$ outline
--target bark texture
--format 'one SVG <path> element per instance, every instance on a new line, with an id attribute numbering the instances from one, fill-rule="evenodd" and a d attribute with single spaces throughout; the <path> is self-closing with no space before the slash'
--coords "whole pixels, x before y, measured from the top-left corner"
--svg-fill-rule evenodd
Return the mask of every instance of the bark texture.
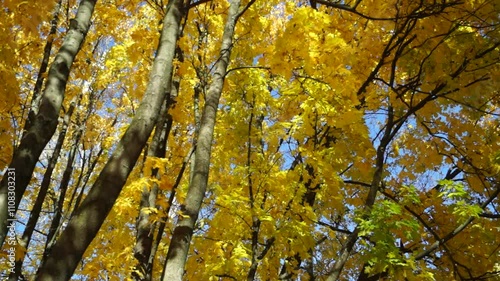
<path id="1" fill-rule="evenodd" d="M 73 102 L 64 117 L 63 125 L 60 130 L 57 142 L 44 175 L 37 197 L 30 214 L 26 227 L 20 240 L 19 245 L 27 249 L 39 218 L 43 203 L 49 190 L 52 175 L 60 155 L 61 150 L 64 143 L 70 120 L 75 107 Z M 21 268 L 24 261 L 24 257 L 23 259 L 16 260 L 14 272 L 9 275 L 10 281 L 20 280 L 21 276 Z"/>
<path id="2" fill-rule="evenodd" d="M 139 213 L 136 223 L 137 232 L 136 239 L 136 243 L 134 247 L 134 256 L 138 262 L 136 268 L 137 272 L 134 272 L 132 277 L 136 280 L 147 281 L 152 279 L 152 264 L 148 263 L 154 239 L 155 225 L 151 223 L 149 215 L 141 210 L 150 207 L 156 207 L 156 202 L 159 190 L 158 184 L 154 183 L 151 188 L 145 187 L 142 192 Z M 161 113 L 156 126 L 155 134 L 147 152 L 148 156 L 158 157 L 161 158 L 165 157 L 167 141 L 172 125 L 172 118 L 167 113 L 171 105 L 168 98 L 162 107 Z M 154 167 L 151 176 L 160 179 L 161 175 L 158 174 L 158 169 Z"/>
<path id="3" fill-rule="evenodd" d="M 8 168 L 14 170 L 16 174 L 15 183 L 15 210 L 17 210 L 22 197 L 31 179 L 33 171 L 40 155 L 52 137 L 57 127 L 59 114 L 64 97 L 66 84 L 68 80 L 71 67 L 76 56 L 80 49 L 88 31 L 96 0 L 83 0 L 80 4 L 75 18 L 70 21 L 70 26 L 67 34 L 64 39 L 63 43 L 50 67 L 46 85 L 38 112 L 34 117 L 15 152 L 12 160 Z M 4 242 L 7 231 L 7 226 L 11 220 L 15 219 L 15 212 L 11 212 L 7 207 L 8 177 L 4 176 L 0 184 L 0 246 Z"/>
<path id="4" fill-rule="evenodd" d="M 46 262 L 40 267 L 36 280 L 50 281 L 55 280 L 69 280 L 85 251 L 97 233 L 116 200 L 148 139 L 157 121 L 162 104 L 167 94 L 167 85 L 171 84 L 174 57 L 180 22 L 184 14 L 184 6 L 182 0 L 172 0 L 169 4 L 168 10 L 166 14 L 156 57 L 153 64 L 149 82 L 143 99 L 133 120 L 97 179 L 87 196 L 75 212 L 65 229 L 47 256 Z"/>
<path id="5" fill-rule="evenodd" d="M 176 281 L 181 281 L 183 274 L 194 226 L 198 216 L 207 186 L 210 162 L 212 143 L 218 105 L 222 90 L 233 43 L 233 37 L 237 20 L 239 16 L 240 0 L 231 0 L 230 6 L 223 34 L 220 57 L 215 66 L 215 71 L 213 79 L 208 91 L 201 119 L 199 134 L 196 147 L 194 166 L 194 174 L 186 197 L 185 204 L 180 207 L 183 214 L 183 219 L 180 216 L 171 239 L 164 270 L 161 280 Z"/>

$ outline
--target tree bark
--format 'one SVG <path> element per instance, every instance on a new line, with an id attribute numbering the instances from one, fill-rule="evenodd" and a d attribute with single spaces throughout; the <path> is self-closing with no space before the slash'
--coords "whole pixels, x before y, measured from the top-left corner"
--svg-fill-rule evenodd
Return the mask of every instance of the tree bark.
<path id="1" fill-rule="evenodd" d="M 68 154 L 66 166 L 58 189 L 59 193 L 58 199 L 54 211 L 54 215 L 50 226 L 48 230 L 45 249 L 43 256 L 45 258 L 50 251 L 54 244 L 58 233 L 60 232 L 62 225 L 63 212 L 64 202 L 66 197 L 66 193 L 70 182 L 73 171 L 73 166 L 75 157 L 76 157 L 78 145 L 75 145 L 79 143 L 83 133 L 82 130 L 77 130 L 73 136 L 73 143 L 76 144 L 72 146 Z M 42 265 L 44 260 L 42 259 Z"/>
<path id="2" fill-rule="evenodd" d="M 62 147 L 64 143 L 69 123 L 75 107 L 75 103 L 71 103 L 69 110 L 64 117 L 63 124 L 60 130 L 57 142 L 55 146 L 48 165 L 43 177 L 41 185 L 39 189 L 38 194 L 30 214 L 26 227 L 20 240 L 19 245 L 27 249 L 34 231 L 45 199 L 51 183 L 51 178 L 60 154 Z M 21 269 L 24 259 L 16 260 L 14 272 L 10 274 L 9 279 L 13 281 L 18 280 L 21 276 Z"/>
<path id="3" fill-rule="evenodd" d="M 230 59 L 230 55 L 233 43 L 233 37 L 237 20 L 239 16 L 240 0 L 232 0 L 230 6 L 223 34 L 220 56 L 215 66 L 215 71 L 213 79 L 207 94 L 201 121 L 199 134 L 196 147 L 193 178 L 190 184 L 187 196 L 185 202 L 181 207 L 182 217 L 179 217 L 171 239 L 163 274 L 162 280 L 175 281 L 181 281 L 183 274 L 194 226 L 197 219 L 206 190 L 208 179 L 213 135 L 215 124 L 217 111 L 227 69 Z"/>
<path id="4" fill-rule="evenodd" d="M 184 4 L 182 0 L 173 0 L 168 4 L 156 57 L 153 64 L 149 82 L 143 99 L 130 125 L 86 197 L 69 222 L 67 227 L 56 242 L 48 256 L 46 262 L 40 267 L 36 280 L 50 281 L 55 280 L 69 280 L 87 248 L 97 233 L 120 193 L 128 177 L 141 153 L 157 121 L 162 102 L 164 101 L 171 83 L 176 42 L 178 37 L 180 22 L 185 13 Z"/>
<path id="5" fill-rule="evenodd" d="M 34 118 L 38 112 L 38 108 L 41 96 L 40 95 L 44 79 L 44 73 L 46 73 L 53 43 L 57 29 L 57 25 L 59 20 L 59 12 L 60 14 L 62 0 L 59 0 L 54 9 L 54 13 L 53 18 L 51 22 L 51 28 L 47 37 L 47 41 L 44 47 L 44 51 L 42 61 L 38 73 L 33 92 L 31 103 L 31 107 L 24 127 L 25 133 L 29 128 Z"/>
<path id="6" fill-rule="evenodd" d="M 144 187 L 142 192 L 139 210 L 139 215 L 136 221 L 137 234 L 136 237 L 136 243 L 134 247 L 134 256 L 138 262 L 136 270 L 140 272 L 134 272 L 132 277 L 136 280 L 148 281 L 152 279 L 152 266 L 148 263 L 153 243 L 155 225 L 150 223 L 150 216 L 142 211 L 144 208 L 155 207 L 159 188 L 157 183 L 153 183 L 152 188 Z M 169 98 L 165 101 L 160 113 L 160 117 L 156 125 L 155 133 L 151 144 L 147 152 L 148 156 L 161 157 L 159 158 L 165 157 L 167 141 L 172 124 L 172 118 L 167 113 L 172 104 Z M 158 169 L 154 168 L 150 176 L 160 179 L 161 175 L 158 174 Z"/>
<path id="7" fill-rule="evenodd" d="M 8 210 L 7 193 L 8 195 L 8 178 L 7 173 L 0 183 L 0 245 L 2 245 L 5 239 L 7 231 L 7 225 L 11 223 L 15 218 L 15 212 L 18 207 L 22 197 L 31 179 L 34 168 L 43 150 L 52 137 L 57 127 L 59 114 L 64 97 L 66 84 L 68 80 L 71 67 L 76 56 L 79 51 L 90 26 L 90 20 L 97 0 L 82 0 L 80 4 L 75 18 L 71 20 L 70 26 L 67 34 L 64 39 L 63 43 L 51 65 L 47 79 L 47 83 L 43 94 L 38 112 L 21 141 L 15 152 L 12 160 L 9 166 L 9 170 L 15 170 L 15 205 L 14 210 Z"/>

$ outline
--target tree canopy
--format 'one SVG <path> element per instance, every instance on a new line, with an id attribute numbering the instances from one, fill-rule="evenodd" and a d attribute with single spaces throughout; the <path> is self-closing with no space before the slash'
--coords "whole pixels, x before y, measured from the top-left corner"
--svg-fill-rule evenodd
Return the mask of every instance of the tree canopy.
<path id="1" fill-rule="evenodd" d="M 329 280 L 500 280 L 500 2 L 492 0 L 351 0 L 269 1 L 253 0 L 73 0 L 29 1 L 0 0 L 0 139 L 0 168 L 3 172 L 0 187 L 0 277 L 11 280 Z"/>

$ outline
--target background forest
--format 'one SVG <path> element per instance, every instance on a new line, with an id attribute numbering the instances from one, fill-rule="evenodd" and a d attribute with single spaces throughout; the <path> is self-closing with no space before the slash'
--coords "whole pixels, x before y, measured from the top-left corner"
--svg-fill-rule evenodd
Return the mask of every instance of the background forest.
<path id="1" fill-rule="evenodd" d="M 3 172 L 0 188 L 0 279 L 5 280 L 211 280 L 500 280 L 500 2 L 493 0 L 265 0 L 86 0 L 28 1 L 0 0 L 0 168 Z"/>

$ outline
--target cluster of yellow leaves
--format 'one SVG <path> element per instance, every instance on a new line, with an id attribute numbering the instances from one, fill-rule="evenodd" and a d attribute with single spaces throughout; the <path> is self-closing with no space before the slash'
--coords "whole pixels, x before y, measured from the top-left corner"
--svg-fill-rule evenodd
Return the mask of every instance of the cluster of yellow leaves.
<path id="1" fill-rule="evenodd" d="M 48 25 L 47 23 L 55 3 L 55 1 L 46 1 L 38 3 L 27 1 L 18 1 L 4 0 L 0 12 L 0 18 L 2 18 L 2 24 L 0 24 L 0 40 L 2 43 L 0 47 L 0 83 L 3 85 L 0 90 L 0 141 L 0 145 L 3 149 L 0 153 L 0 169 L 3 169 L 10 160 L 13 150 L 13 145 L 17 145 L 16 132 L 20 128 L 13 128 L 11 123 L 19 124 L 23 124 L 22 107 L 23 99 L 28 100 L 31 94 L 30 90 L 25 87 L 23 83 L 33 83 L 33 76 L 35 69 L 31 73 L 24 69 L 23 65 L 32 64 L 34 67 L 39 65 L 43 51 L 43 45 L 39 39 L 41 33 L 42 37 L 47 35 Z"/>

